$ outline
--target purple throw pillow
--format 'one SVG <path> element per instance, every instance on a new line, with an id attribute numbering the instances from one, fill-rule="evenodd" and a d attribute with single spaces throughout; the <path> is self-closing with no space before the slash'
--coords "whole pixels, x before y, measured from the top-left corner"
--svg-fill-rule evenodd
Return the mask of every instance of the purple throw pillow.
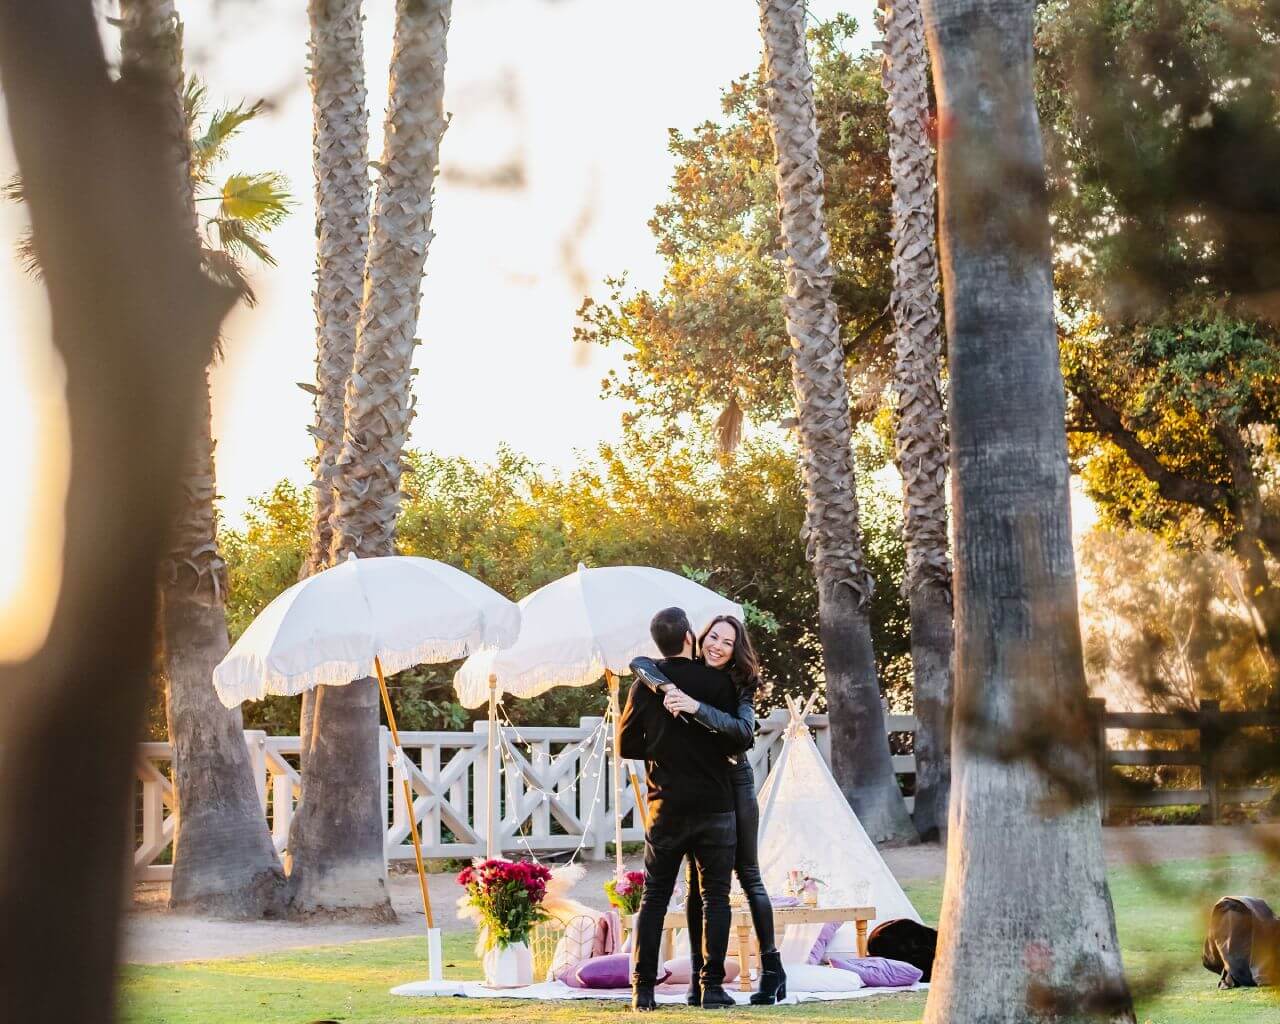
<path id="1" fill-rule="evenodd" d="M 823 926 L 806 960 L 807 964 L 820 964 L 825 960 L 827 948 L 841 925 L 837 922 L 827 922 Z"/>
<path id="2" fill-rule="evenodd" d="M 578 964 L 576 971 L 563 972 L 560 980 L 571 987 L 586 989 L 622 989 L 631 987 L 631 967 L 629 954 L 620 953 L 592 958 Z M 669 978 L 669 973 L 663 975 L 656 983 L 661 984 Z"/>
<path id="3" fill-rule="evenodd" d="M 877 957 L 857 958 L 833 957 L 830 961 L 831 966 L 858 974 L 866 987 L 905 987 L 913 985 L 921 980 L 923 972 L 913 965 L 900 961 Z"/>

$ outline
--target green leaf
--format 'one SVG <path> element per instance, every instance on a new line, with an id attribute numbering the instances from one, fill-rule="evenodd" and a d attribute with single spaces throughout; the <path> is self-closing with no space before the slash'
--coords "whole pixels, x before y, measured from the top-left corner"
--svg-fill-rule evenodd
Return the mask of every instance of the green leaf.
<path id="1" fill-rule="evenodd" d="M 287 180 L 283 175 L 275 172 L 264 172 L 256 174 L 233 174 L 226 179 L 222 187 L 219 217 L 248 222 L 260 228 L 274 227 L 287 216 L 293 204 Z"/>

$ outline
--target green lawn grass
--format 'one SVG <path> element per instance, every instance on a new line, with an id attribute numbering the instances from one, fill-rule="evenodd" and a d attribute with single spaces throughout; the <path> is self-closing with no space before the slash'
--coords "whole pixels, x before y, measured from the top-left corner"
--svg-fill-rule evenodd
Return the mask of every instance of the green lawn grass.
<path id="1" fill-rule="evenodd" d="M 543 1024 L 598 1024 L 625 1014 L 623 1003 L 602 1002 L 531 1003 L 507 1000 L 407 999 L 388 995 L 393 986 L 425 976 L 425 939 L 375 940 L 273 955 L 162 966 L 131 966 L 123 971 L 122 1017 L 129 1024 L 295 1024 L 318 1020 L 338 1020 L 348 1024 L 421 1021 L 522 1022 L 535 1019 Z M 1125 963 L 1137 997 L 1139 1024 L 1280 1024 L 1280 990 L 1217 991 L 1215 978 L 1199 965 L 1203 909 L 1225 892 L 1260 895 L 1280 904 L 1280 883 L 1260 856 L 1169 862 L 1156 870 L 1126 869 L 1112 872 L 1111 883 Z M 916 1024 L 924 1011 L 924 993 L 773 1009 L 729 1011 L 716 1019 L 729 1021 L 757 1017 L 763 1012 L 790 1021 L 876 1021 Z M 449 977 L 477 977 L 480 973 L 469 934 L 452 934 L 444 937 Z M 936 921 L 940 897 L 939 882 L 906 887 L 925 920 Z M 669 1012 L 691 1020 L 697 1012 L 680 1006 Z"/>

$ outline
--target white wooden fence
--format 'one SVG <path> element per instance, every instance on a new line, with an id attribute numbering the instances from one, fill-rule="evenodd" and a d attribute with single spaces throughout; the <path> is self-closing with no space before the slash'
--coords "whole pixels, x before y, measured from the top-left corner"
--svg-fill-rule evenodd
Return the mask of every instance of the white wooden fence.
<path id="1" fill-rule="evenodd" d="M 382 730 L 383 771 L 381 778 L 388 860 L 413 859 L 401 777 L 407 771 L 425 856 L 432 858 L 465 858 L 485 853 L 488 800 L 498 800 L 499 846 L 505 854 L 581 852 L 587 859 L 604 859 L 613 834 L 611 731 L 600 718 L 583 718 L 577 727 L 503 727 L 496 777 L 487 779 L 488 722 L 475 722 L 472 731 L 401 732 L 405 761 L 395 758 L 387 729 Z M 141 880 L 167 880 L 174 827 L 170 745 L 165 742 L 147 742 L 138 749 L 134 873 Z M 300 739 L 245 730 L 260 801 L 277 849 L 283 854 L 300 789 Z M 788 713 L 778 709 L 762 720 L 750 757 L 759 787 L 780 749 Z M 644 838 L 630 783 L 625 778 L 620 788 L 624 843 Z M 825 714 L 807 719 L 825 759 L 830 760 L 830 738 Z M 888 732 L 914 732 L 914 717 L 889 715 Z M 901 774 L 915 774 L 914 755 L 894 755 L 894 769 Z"/>

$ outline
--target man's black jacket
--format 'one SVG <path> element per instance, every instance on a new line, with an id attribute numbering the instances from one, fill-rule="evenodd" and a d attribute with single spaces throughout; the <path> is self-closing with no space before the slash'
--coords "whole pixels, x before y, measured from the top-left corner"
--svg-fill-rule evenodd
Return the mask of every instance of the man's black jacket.
<path id="1" fill-rule="evenodd" d="M 649 821 L 661 813 L 692 814 L 725 813 L 734 809 L 728 759 L 719 737 L 685 715 L 674 717 L 664 706 L 661 697 L 644 685 L 632 685 L 621 721 L 620 751 L 625 758 L 642 759 L 647 762 Z M 738 706 L 735 688 L 726 674 L 681 656 L 657 662 L 665 675 L 691 698 L 728 714 Z"/>

